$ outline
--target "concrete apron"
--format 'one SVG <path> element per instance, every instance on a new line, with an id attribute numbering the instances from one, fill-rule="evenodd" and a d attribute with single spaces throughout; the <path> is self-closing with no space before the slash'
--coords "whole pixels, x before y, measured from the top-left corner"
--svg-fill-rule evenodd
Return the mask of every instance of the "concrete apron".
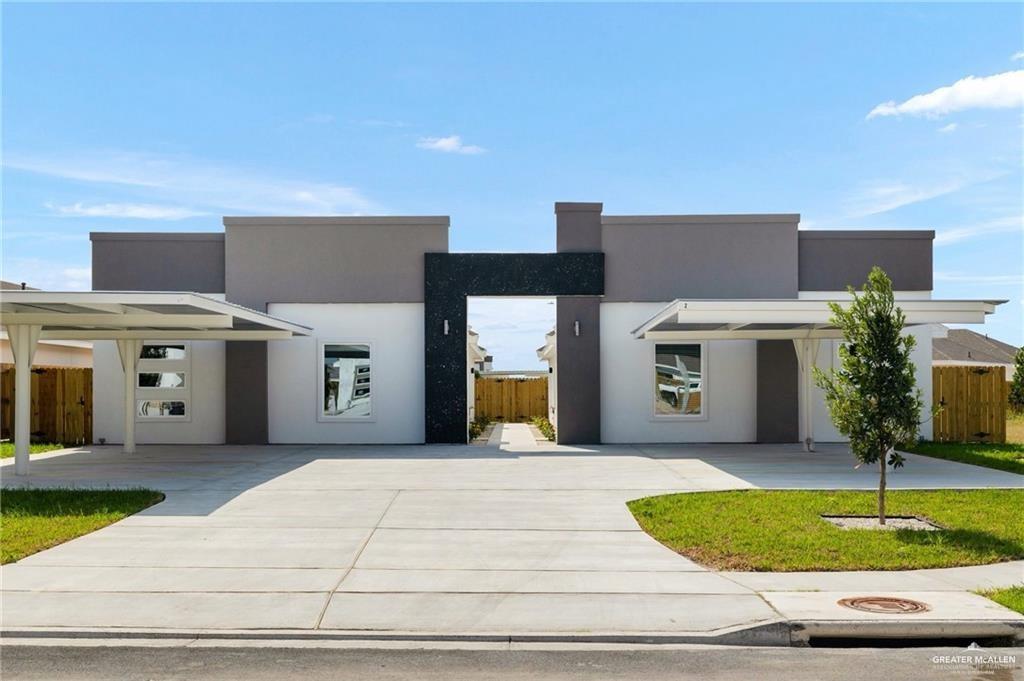
<path id="1" fill-rule="evenodd" d="M 1024 563 L 904 573 L 713 573 L 662 546 L 640 530 L 623 503 L 629 499 L 675 491 L 785 486 L 804 475 L 808 488 L 817 478 L 845 479 L 844 487 L 871 481 L 822 455 L 809 467 L 804 457 L 782 448 L 634 447 L 569 448 L 537 443 L 525 427 L 508 426 L 491 435 L 494 446 L 482 448 L 386 447 L 143 448 L 129 459 L 118 452 L 96 449 L 38 460 L 28 485 L 147 486 L 167 491 L 167 500 L 129 519 L 2 568 L 1 625 L 5 643 L 75 639 L 100 645 L 126 639 L 136 642 L 319 642 L 358 646 L 661 645 L 687 644 L 802 645 L 812 636 L 1022 638 L 1023 617 L 966 590 L 1022 581 Z M 1021 478 L 934 460 L 921 460 L 917 477 L 899 476 L 896 486 L 974 480 L 981 486 L 1013 486 Z M 835 605 L 840 598 L 863 595 L 905 596 L 930 603 L 932 610 L 922 614 L 870 616 Z"/>

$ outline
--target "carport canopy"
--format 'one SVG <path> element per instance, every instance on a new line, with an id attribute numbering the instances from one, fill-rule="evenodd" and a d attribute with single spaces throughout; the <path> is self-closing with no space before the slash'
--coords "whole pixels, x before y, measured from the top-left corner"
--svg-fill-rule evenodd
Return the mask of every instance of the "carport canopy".
<path id="1" fill-rule="evenodd" d="M 813 427 L 812 370 L 816 362 L 820 339 L 843 339 L 842 331 L 831 322 L 832 313 L 827 300 L 795 299 L 750 299 L 688 300 L 676 299 L 632 332 L 635 339 L 675 343 L 709 340 L 793 340 L 800 370 L 799 397 L 800 420 L 806 451 L 814 451 Z M 906 327 L 948 323 L 981 324 L 1004 300 L 962 300 L 896 299 L 896 306 L 903 311 Z M 834 302 L 847 307 L 852 300 L 847 296 Z"/>
<path id="2" fill-rule="evenodd" d="M 135 372 L 144 341 L 232 340 L 237 341 L 256 341 L 277 340 L 311 335 L 312 329 L 237 305 L 194 292 L 147 292 L 125 291 L 65 292 L 30 290 L 5 290 L 0 293 L 0 320 L 6 329 L 15 361 L 15 473 L 22 476 L 29 472 L 30 403 L 30 372 L 38 340 L 115 340 L 124 372 L 125 400 L 124 452 L 131 453 L 135 448 Z"/>

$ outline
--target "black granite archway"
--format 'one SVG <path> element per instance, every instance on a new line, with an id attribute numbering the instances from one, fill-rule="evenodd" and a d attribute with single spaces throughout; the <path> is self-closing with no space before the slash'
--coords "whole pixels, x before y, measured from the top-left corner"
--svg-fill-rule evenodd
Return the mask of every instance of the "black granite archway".
<path id="1" fill-rule="evenodd" d="M 466 342 L 468 296 L 550 296 L 591 297 L 582 299 L 588 308 L 597 308 L 598 297 L 604 294 L 604 252 L 566 252 L 554 253 L 425 253 L 425 414 L 427 443 L 465 443 L 467 439 Z M 600 330 L 592 327 L 584 338 L 574 341 L 586 347 L 572 355 L 582 362 L 596 362 Z M 572 341 L 560 335 L 560 343 Z M 566 366 L 568 372 L 578 367 Z M 564 307 L 559 304 L 560 317 Z"/>

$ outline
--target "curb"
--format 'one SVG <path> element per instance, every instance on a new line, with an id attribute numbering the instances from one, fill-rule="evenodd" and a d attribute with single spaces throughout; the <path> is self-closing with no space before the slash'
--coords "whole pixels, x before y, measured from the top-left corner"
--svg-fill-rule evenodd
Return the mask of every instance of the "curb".
<path id="1" fill-rule="evenodd" d="M 886 620 L 862 620 L 852 621 L 830 620 L 795 620 L 790 622 L 793 646 L 808 646 L 813 638 L 845 639 L 851 640 L 858 639 L 1006 639 L 1012 641 L 1014 645 L 1024 645 L 1024 620 L 937 620 L 914 622 L 903 619 L 898 621 Z"/>
<path id="2" fill-rule="evenodd" d="M 732 646 L 787 647 L 791 645 L 791 626 L 787 621 L 780 620 L 751 626 L 741 626 L 705 632 L 646 632 L 630 633 L 616 632 L 544 633 L 425 633 L 421 632 L 320 630 L 310 631 L 286 630 L 158 630 L 104 629 L 56 629 L 52 628 L 0 630 L 0 639 L 6 644 L 54 639 L 86 641 L 150 641 L 261 642 L 265 645 L 272 642 L 314 642 L 365 643 L 369 647 L 379 644 L 398 643 L 533 644 L 570 644 L 666 645 L 697 644 Z"/>
<path id="3" fill-rule="evenodd" d="M 779 620 L 748 626 L 744 625 L 705 632 L 570 632 L 478 633 L 462 632 L 440 633 L 400 631 L 320 630 L 207 630 L 80 628 L 31 628 L 0 630 L 0 640 L 5 645 L 31 645 L 64 640 L 83 645 L 120 645 L 131 647 L 133 643 L 202 644 L 288 646 L 319 643 L 368 648 L 421 645 L 428 648 L 434 645 L 460 646 L 535 644 L 554 646 L 616 645 L 649 647 L 687 645 L 754 647 L 808 647 L 817 639 L 844 640 L 851 642 L 884 639 L 907 641 L 957 639 L 985 640 L 998 639 L 1009 641 L 1011 646 L 1024 646 L 1024 622 L 1017 620 L 937 620 L 918 622 L 882 620 Z"/>

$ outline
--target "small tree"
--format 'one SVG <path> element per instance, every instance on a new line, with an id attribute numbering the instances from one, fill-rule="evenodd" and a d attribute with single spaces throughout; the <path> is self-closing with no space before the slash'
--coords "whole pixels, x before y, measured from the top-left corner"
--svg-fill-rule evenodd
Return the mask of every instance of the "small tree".
<path id="1" fill-rule="evenodd" d="M 881 268 L 874 267 L 860 295 L 849 287 L 854 300 L 846 307 L 829 302 L 832 323 L 842 330 L 845 342 L 839 349 L 841 368 L 827 373 L 814 369 L 816 383 L 824 390 L 833 423 L 842 434 L 849 438 L 851 450 L 862 464 L 879 464 L 878 513 L 880 525 L 885 525 L 886 464 L 898 468 L 904 464 L 904 458 L 895 450 L 895 446 L 916 440 L 922 403 L 921 391 L 917 389 L 911 353 L 915 345 L 915 337 L 902 334 L 905 318 L 902 310 L 895 306 L 891 281 Z"/>
<path id="2" fill-rule="evenodd" d="M 1024 411 L 1024 347 L 1018 349 L 1015 355 L 1015 368 L 1009 392 L 1008 399 L 1010 409 L 1014 412 L 1018 413 Z"/>

